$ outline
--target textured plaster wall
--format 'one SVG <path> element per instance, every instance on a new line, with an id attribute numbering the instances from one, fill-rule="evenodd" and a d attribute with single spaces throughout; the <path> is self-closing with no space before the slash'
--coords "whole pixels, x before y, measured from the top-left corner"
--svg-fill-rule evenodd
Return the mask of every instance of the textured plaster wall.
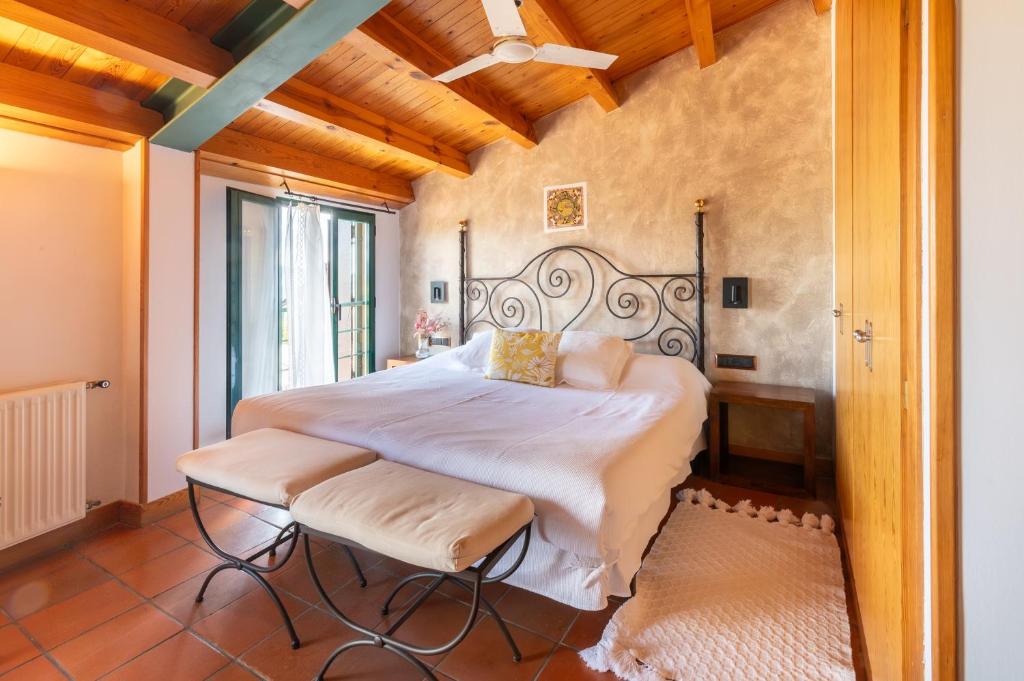
<path id="1" fill-rule="evenodd" d="M 471 155 L 473 176 L 462 180 L 433 172 L 415 183 L 416 202 L 402 210 L 402 329 L 411 329 L 414 311 L 423 307 L 457 321 L 458 221 L 469 219 L 471 271 L 478 275 L 513 273 L 537 252 L 558 244 L 586 244 L 610 255 L 628 271 L 693 271 L 693 200 L 701 196 L 708 201 L 706 240 L 708 357 L 719 351 L 758 355 L 757 372 L 708 369 L 711 380 L 744 380 L 814 387 L 818 395 L 819 457 L 832 452 L 832 323 L 830 315 L 833 276 L 830 19 L 817 16 L 805 0 L 789 0 L 716 35 L 720 62 L 699 71 L 692 48 L 679 52 L 617 83 L 624 105 L 606 114 L 588 97 L 537 122 L 541 144 L 528 150 L 502 140 Z M 588 182 L 589 230 L 545 235 L 542 228 L 542 187 L 581 181 Z M 768 420 L 741 412 L 732 424 L 734 441 L 757 445 L 799 441 L 799 421 L 772 418 L 769 438 L 762 435 Z M 721 277 L 746 275 L 751 281 L 751 308 L 744 310 L 721 309 Z M 429 305 L 428 281 L 448 280 L 452 294 L 449 305 Z M 409 333 L 403 338 L 403 351 L 413 349 Z"/>

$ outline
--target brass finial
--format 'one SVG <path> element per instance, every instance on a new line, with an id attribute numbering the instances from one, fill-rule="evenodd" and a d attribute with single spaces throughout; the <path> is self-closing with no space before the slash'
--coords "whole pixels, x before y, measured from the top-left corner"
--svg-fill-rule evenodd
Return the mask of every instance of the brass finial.
<path id="1" fill-rule="evenodd" d="M 695 200 L 694 205 L 697 213 L 704 213 L 705 200 L 702 198 Z"/>
<path id="2" fill-rule="evenodd" d="M 463 232 L 467 231 L 468 225 L 468 219 L 464 219 L 459 221 L 459 232 Z"/>

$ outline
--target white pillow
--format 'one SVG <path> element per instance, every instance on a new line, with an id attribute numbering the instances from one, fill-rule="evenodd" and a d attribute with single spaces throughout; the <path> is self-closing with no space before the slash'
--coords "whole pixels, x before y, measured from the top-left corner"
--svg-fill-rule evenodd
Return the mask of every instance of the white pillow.
<path id="1" fill-rule="evenodd" d="M 469 369 L 483 371 L 488 367 L 490 348 L 493 336 L 493 328 L 475 333 L 467 343 L 457 348 L 457 359 Z"/>
<path id="2" fill-rule="evenodd" d="M 556 380 L 578 388 L 598 390 L 615 390 L 619 385 L 625 366 L 634 353 L 632 344 L 619 337 L 594 332 L 580 331 L 565 331 L 559 346 L 558 359 L 556 370 Z"/>

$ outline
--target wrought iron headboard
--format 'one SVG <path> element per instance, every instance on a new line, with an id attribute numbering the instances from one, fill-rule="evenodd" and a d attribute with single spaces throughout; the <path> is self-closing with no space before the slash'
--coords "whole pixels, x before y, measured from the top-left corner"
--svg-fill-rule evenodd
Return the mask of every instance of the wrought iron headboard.
<path id="1" fill-rule="evenodd" d="M 552 247 L 534 256 L 515 274 L 504 276 L 473 276 L 469 274 L 467 248 L 467 221 L 460 222 L 459 336 L 463 344 L 469 331 L 477 325 L 505 328 L 519 326 L 531 315 L 536 315 L 538 328 L 545 329 L 545 302 L 551 303 L 566 296 L 574 286 L 573 273 L 552 259 L 564 254 L 575 255 L 584 267 L 580 274 L 587 276 L 581 286 L 582 304 L 560 330 L 568 329 L 588 312 L 594 300 L 603 298 L 605 309 L 613 320 L 638 320 L 641 313 L 646 311 L 647 319 L 637 333 L 623 334 L 627 341 L 655 341 L 661 354 L 687 357 L 703 372 L 705 368 L 705 279 L 703 246 L 704 200 L 697 200 L 694 220 L 696 231 L 696 271 L 691 273 L 668 273 L 636 274 L 623 271 L 607 256 L 589 247 L 574 245 Z M 606 269 L 612 279 L 598 287 L 598 271 Z M 692 318 L 682 310 L 689 302 L 693 308 Z"/>

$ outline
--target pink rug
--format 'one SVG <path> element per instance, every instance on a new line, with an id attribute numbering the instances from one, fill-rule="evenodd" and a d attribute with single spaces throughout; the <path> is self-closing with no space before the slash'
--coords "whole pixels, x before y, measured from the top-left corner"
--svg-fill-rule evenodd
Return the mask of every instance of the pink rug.
<path id="1" fill-rule="evenodd" d="M 703 490 L 687 489 L 637 575 L 636 595 L 616 611 L 598 644 L 580 653 L 591 669 L 611 672 L 629 681 L 736 679 L 749 680 L 854 680 L 841 559 L 830 516 L 805 515 L 800 519 L 788 510 L 756 509 L 747 500 L 732 507 Z"/>

